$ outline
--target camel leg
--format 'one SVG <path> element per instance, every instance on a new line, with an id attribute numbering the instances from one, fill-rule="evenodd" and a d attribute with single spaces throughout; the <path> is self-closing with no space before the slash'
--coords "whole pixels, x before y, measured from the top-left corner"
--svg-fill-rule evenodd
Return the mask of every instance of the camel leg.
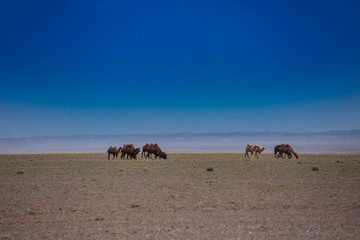
<path id="1" fill-rule="evenodd" d="M 109 156 L 110 158 L 110 153 L 108 153 L 108 160 L 110 160 L 110 159 Z"/>

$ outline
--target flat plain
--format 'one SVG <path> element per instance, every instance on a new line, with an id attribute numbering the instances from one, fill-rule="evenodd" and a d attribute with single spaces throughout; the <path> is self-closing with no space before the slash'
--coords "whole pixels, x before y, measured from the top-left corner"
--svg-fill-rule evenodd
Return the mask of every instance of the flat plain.
<path id="1" fill-rule="evenodd" d="M 0 154 L 0 239 L 359 239 L 360 233 L 360 154 L 299 154 L 299 159 L 277 159 L 270 153 L 266 153 L 259 159 L 246 160 L 242 152 L 169 152 L 167 160 L 152 160 L 139 158 L 135 160 L 107 160 L 107 153 L 6 154 Z M 214 171 L 207 171 L 207 167 L 213 167 Z"/>

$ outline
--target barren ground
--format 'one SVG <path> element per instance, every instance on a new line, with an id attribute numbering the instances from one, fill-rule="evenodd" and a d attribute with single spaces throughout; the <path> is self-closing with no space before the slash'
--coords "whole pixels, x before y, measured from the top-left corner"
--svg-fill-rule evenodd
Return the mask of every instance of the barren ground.
<path id="1" fill-rule="evenodd" d="M 275 159 L 272 154 L 264 154 L 262 159 L 245 160 L 242 153 L 170 153 L 167 160 L 107 160 L 106 153 L 64 154 L 36 154 L 0 155 L 0 239 L 359 239 L 360 233 L 360 154 L 300 154 L 300 159 Z M 214 167 L 214 171 L 205 171 L 210 166 Z M 311 171 L 314 166 L 318 167 L 320 171 Z"/>

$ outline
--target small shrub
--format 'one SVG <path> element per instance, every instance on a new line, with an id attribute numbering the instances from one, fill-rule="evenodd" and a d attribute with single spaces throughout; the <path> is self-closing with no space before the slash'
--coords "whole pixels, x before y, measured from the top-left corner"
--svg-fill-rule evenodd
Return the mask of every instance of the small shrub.
<path id="1" fill-rule="evenodd" d="M 316 166 L 314 166 L 310 169 L 313 171 L 319 171 L 319 168 Z"/>
<path id="2" fill-rule="evenodd" d="M 22 171 L 17 171 L 17 174 L 24 174 L 24 172 Z"/>
<path id="3" fill-rule="evenodd" d="M 209 171 L 213 171 L 214 169 L 214 167 L 209 167 L 205 170 Z"/>
<path id="4" fill-rule="evenodd" d="M 35 216 L 33 215 L 41 214 L 37 212 L 33 209 L 27 209 L 27 214 L 30 215 Z"/>

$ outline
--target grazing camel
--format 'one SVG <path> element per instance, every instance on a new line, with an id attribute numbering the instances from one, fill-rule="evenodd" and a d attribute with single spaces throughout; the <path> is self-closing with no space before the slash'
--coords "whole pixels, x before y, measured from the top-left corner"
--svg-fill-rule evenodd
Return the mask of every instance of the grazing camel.
<path id="1" fill-rule="evenodd" d="M 292 153 L 296 158 L 297 159 L 298 159 L 298 155 L 297 154 L 292 148 L 289 144 L 282 144 L 278 149 L 279 154 L 278 155 L 279 158 L 281 156 L 283 159 L 283 154 L 286 154 L 289 160 L 290 159 L 292 158 Z"/>
<path id="2" fill-rule="evenodd" d="M 147 144 L 143 146 L 142 156 L 145 156 L 145 158 L 151 158 L 151 154 L 154 154 L 155 156 L 155 160 L 158 156 L 160 158 L 167 159 L 167 154 L 161 150 L 161 148 L 156 143 L 154 144 Z M 146 155 L 144 154 L 147 153 Z"/>

